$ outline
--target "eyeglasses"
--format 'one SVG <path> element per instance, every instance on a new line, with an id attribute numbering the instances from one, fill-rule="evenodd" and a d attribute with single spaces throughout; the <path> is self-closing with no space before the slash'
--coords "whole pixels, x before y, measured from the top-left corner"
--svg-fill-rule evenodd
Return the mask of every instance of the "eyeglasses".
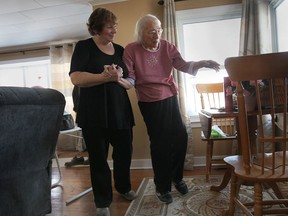
<path id="1" fill-rule="evenodd" d="M 151 30 L 147 32 L 148 35 L 153 36 L 157 34 L 157 35 L 161 35 L 163 31 L 162 27 L 161 29 L 157 29 Z"/>

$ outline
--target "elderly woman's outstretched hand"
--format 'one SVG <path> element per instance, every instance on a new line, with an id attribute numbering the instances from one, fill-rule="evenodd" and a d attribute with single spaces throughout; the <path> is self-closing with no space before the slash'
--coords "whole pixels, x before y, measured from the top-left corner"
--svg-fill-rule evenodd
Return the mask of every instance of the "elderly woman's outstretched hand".
<path id="1" fill-rule="evenodd" d="M 204 67 L 213 69 L 218 72 L 220 69 L 220 64 L 212 60 L 202 60 L 195 63 L 195 69 L 197 70 Z"/>
<path id="2" fill-rule="evenodd" d="M 220 64 L 212 60 L 204 60 L 203 62 L 204 66 L 203 67 L 214 69 L 214 70 L 219 71 L 220 69 Z"/>

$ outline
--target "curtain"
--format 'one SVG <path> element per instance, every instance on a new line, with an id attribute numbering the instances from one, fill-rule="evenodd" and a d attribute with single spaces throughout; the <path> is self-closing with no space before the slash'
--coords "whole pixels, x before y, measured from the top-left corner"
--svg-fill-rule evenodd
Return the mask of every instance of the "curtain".
<path id="1" fill-rule="evenodd" d="M 240 39 L 239 56 L 250 55 L 254 55 L 259 54 L 268 53 L 272 52 L 271 27 L 270 12 L 269 5 L 269 1 L 257 0 L 242 0 L 242 13 L 241 22 Z"/>
<path id="2" fill-rule="evenodd" d="M 192 170 L 194 162 L 193 163 L 192 144 L 192 130 L 191 123 L 189 120 L 186 109 L 185 102 L 185 93 L 184 74 L 174 69 L 172 71 L 175 81 L 178 85 L 179 89 L 179 97 L 178 95 L 179 103 L 180 107 L 184 122 L 185 122 L 187 128 L 188 136 L 188 144 L 185 162 L 185 169 L 188 170 Z M 163 35 L 164 39 L 165 39 L 173 44 L 177 47 L 178 46 L 177 37 L 176 19 L 175 6 L 174 0 L 165 0 L 164 3 L 164 22 L 163 29 L 164 33 Z"/>
<path id="3" fill-rule="evenodd" d="M 240 40 L 239 55 L 241 56 L 250 55 L 254 55 L 268 53 L 272 53 L 271 24 L 270 14 L 269 1 L 257 0 L 242 0 L 242 14 L 241 21 Z M 268 129 L 271 127 L 270 120 L 268 116 L 262 118 L 265 123 L 265 127 L 266 131 L 272 131 Z M 269 144 L 266 144 L 265 149 L 269 149 Z"/>
<path id="4" fill-rule="evenodd" d="M 50 50 L 49 55 L 50 53 L 51 69 L 51 87 L 59 91 L 64 95 L 66 100 L 66 104 L 65 111 L 72 114 L 73 112 L 73 105 L 72 96 L 73 84 L 72 84 L 69 76 L 71 57 L 73 52 L 74 46 L 74 44 L 64 44 L 62 45 L 50 46 Z"/>

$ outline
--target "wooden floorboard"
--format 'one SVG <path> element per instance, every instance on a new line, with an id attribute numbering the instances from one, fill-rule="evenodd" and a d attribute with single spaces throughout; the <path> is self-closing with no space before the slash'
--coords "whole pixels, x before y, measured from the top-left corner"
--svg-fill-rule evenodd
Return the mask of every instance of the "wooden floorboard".
<path id="1" fill-rule="evenodd" d="M 61 187 L 57 187 L 52 189 L 51 193 L 52 199 L 52 216 L 89 216 L 96 215 L 96 210 L 95 205 L 93 199 L 93 194 L 94 193 L 90 192 L 66 206 L 66 201 L 67 201 L 82 192 L 85 191 L 91 187 L 90 178 L 89 167 L 74 167 L 70 168 L 61 168 L 62 172 L 62 176 Z M 113 194 L 113 202 L 110 207 L 110 211 L 112 216 L 120 216 L 124 215 L 126 211 L 129 206 L 130 202 L 121 197 L 114 189 Z M 149 177 L 153 176 L 151 170 L 133 170 L 131 174 L 132 176 L 132 188 L 136 191 L 141 182 L 144 177 Z M 53 182 L 58 179 L 58 175 L 57 168 L 53 168 Z"/>
<path id="2" fill-rule="evenodd" d="M 62 175 L 61 187 L 56 187 L 51 190 L 52 204 L 52 212 L 49 216 L 96 216 L 96 208 L 93 199 L 93 195 L 92 191 L 87 194 L 76 200 L 68 205 L 66 205 L 66 201 L 67 201 L 75 196 L 91 187 L 90 178 L 89 166 L 81 167 L 75 167 L 65 168 L 67 167 L 61 167 Z M 110 208 L 111 216 L 124 216 L 127 209 L 128 209 L 130 202 L 121 197 L 114 189 L 113 196 L 113 202 Z M 136 192 L 144 177 L 153 177 L 153 171 L 149 169 L 143 169 L 141 170 L 131 170 L 131 179 L 132 187 Z M 191 171 L 184 171 L 184 176 L 201 175 L 205 176 L 205 171 L 204 167 L 200 168 L 196 168 Z M 59 174 L 57 168 L 52 168 L 52 182 L 58 181 Z M 212 174 L 221 174 L 225 171 L 220 169 L 221 170 L 214 170 Z M 74 154 L 70 154 L 69 157 L 72 155 Z M 60 154 L 60 156 L 64 156 Z"/>

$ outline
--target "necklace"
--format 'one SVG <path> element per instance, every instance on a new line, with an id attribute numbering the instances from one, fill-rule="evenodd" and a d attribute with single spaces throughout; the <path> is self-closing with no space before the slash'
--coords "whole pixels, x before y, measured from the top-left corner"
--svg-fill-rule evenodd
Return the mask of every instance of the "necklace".
<path id="1" fill-rule="evenodd" d="M 149 49 L 151 48 L 146 48 L 142 43 L 142 47 L 146 50 L 150 52 L 157 52 L 159 50 L 160 46 L 160 42 L 159 42 L 157 47 L 155 48 Z"/>

